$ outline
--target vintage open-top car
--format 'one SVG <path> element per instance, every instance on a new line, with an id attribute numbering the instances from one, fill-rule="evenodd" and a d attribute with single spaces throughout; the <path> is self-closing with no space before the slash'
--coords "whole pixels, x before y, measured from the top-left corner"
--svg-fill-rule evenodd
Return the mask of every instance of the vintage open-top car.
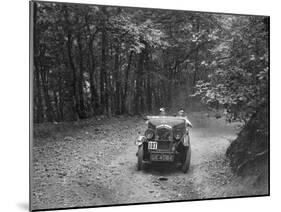
<path id="1" fill-rule="evenodd" d="M 138 145 L 138 149 L 137 156 L 138 160 L 137 165 L 138 170 L 143 169 L 144 165 L 148 163 L 161 162 L 168 162 L 177 164 L 180 163 L 182 171 L 185 173 L 188 171 L 190 165 L 191 153 L 190 139 L 189 135 L 189 131 L 188 127 L 192 126 L 186 117 L 176 116 L 147 116 L 147 129 L 143 135 L 139 134 L 136 140 L 136 145 Z"/>

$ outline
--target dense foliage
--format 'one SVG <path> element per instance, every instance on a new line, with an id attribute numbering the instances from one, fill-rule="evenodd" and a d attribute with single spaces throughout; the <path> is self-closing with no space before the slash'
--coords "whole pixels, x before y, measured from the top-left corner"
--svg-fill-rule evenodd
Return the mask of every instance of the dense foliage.
<path id="1" fill-rule="evenodd" d="M 80 5 L 70 4 L 48 3 L 34 3 L 33 15 L 34 27 L 34 122 L 73 120 L 99 115 L 130 114 L 137 114 L 154 111 L 161 106 L 172 107 L 176 101 L 172 101 L 179 92 L 184 92 L 184 101 L 179 104 L 184 107 L 186 103 L 190 105 L 189 97 L 195 90 L 196 80 L 207 80 L 208 75 L 215 69 L 211 66 L 215 60 L 213 52 L 227 35 L 221 24 L 223 17 L 211 14 L 175 11 Z"/>
<path id="2" fill-rule="evenodd" d="M 214 71 L 208 76 L 209 79 L 205 82 L 199 81 L 196 86 L 197 90 L 195 94 L 201 96 L 203 102 L 211 105 L 222 106 L 225 108 L 229 116 L 229 121 L 237 119 L 247 122 L 252 115 L 260 108 L 268 105 L 268 79 L 269 81 L 268 73 L 269 69 L 268 60 L 268 42 L 269 38 L 268 31 L 268 19 L 256 17 L 243 18 L 239 17 L 231 20 L 231 33 L 227 36 L 228 38 L 223 42 L 212 52 L 216 55 L 220 55 L 224 60 L 215 60 L 213 67 Z"/>

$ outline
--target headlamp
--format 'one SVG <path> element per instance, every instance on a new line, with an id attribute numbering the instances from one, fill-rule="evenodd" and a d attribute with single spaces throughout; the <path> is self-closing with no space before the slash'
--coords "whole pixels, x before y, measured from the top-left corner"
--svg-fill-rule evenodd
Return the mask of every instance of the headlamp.
<path id="1" fill-rule="evenodd" d="M 174 133 L 174 137 L 176 140 L 180 140 L 182 136 L 182 133 L 180 132 L 176 132 Z"/>
<path id="2" fill-rule="evenodd" d="M 151 130 L 149 129 L 145 131 L 145 137 L 149 140 L 153 138 L 154 136 L 154 132 Z"/>

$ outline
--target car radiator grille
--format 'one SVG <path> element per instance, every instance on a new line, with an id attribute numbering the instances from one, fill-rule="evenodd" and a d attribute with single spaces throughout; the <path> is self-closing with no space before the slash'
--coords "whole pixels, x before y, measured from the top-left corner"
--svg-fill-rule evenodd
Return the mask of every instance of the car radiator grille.
<path id="1" fill-rule="evenodd" d="M 166 140 L 166 141 L 170 140 L 171 132 L 172 131 L 166 128 L 160 128 L 158 129 L 157 130 L 156 139 L 162 141 Z"/>
<path id="2" fill-rule="evenodd" d="M 166 128 L 158 128 L 156 134 L 156 139 L 158 143 L 158 150 L 167 150 L 170 148 L 171 140 L 170 142 L 171 132 L 172 134 L 171 130 L 170 130 Z"/>

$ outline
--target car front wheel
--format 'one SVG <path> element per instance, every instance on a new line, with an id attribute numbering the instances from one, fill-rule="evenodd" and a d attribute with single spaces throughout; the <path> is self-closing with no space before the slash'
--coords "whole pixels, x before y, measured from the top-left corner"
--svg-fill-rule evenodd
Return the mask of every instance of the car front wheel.
<path id="1" fill-rule="evenodd" d="M 191 146 L 189 146 L 186 150 L 185 157 L 183 162 L 182 169 L 183 173 L 187 173 L 187 170 L 188 172 L 190 166 L 191 152 Z"/>
<path id="2" fill-rule="evenodd" d="M 137 155 L 138 159 L 137 166 L 137 170 L 142 170 L 143 168 L 143 145 L 141 145 L 138 147 L 138 151 Z"/>

